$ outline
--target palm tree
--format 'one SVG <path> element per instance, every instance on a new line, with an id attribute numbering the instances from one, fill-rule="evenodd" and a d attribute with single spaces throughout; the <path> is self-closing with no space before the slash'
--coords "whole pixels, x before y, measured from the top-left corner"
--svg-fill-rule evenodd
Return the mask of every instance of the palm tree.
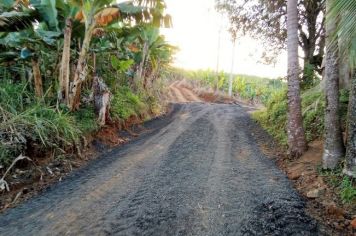
<path id="1" fill-rule="evenodd" d="M 339 45 L 343 57 L 349 58 L 351 70 L 350 94 L 349 103 L 347 123 L 347 131 L 346 154 L 346 163 L 344 171 L 347 175 L 356 177 L 356 1 L 344 0 L 339 0 L 337 1 L 333 1 L 331 9 L 327 16 L 327 19 L 332 19 L 336 16 L 339 20 L 339 24 L 336 33 L 333 39 L 333 45 Z"/>
<path id="2" fill-rule="evenodd" d="M 323 168 L 330 169 L 335 169 L 340 160 L 344 155 L 345 151 L 344 147 L 339 114 L 339 74 L 338 51 L 338 45 L 336 44 L 332 45 L 332 38 L 336 31 L 336 19 L 332 18 L 332 14 L 327 16 L 330 17 L 326 23 L 326 48 L 327 46 L 325 64 L 325 81 L 326 87 L 325 91 L 326 97 L 325 124 L 325 138 L 323 154 Z M 332 5 L 335 0 L 326 0 L 326 8 L 327 14 L 330 12 Z"/>
<path id="3" fill-rule="evenodd" d="M 300 91 L 299 68 L 298 55 L 298 11 L 297 6 L 298 0 L 288 0 L 287 11 L 287 30 L 288 34 L 287 36 L 288 58 L 288 122 L 287 126 L 288 138 L 289 154 L 293 157 L 299 157 L 306 151 L 307 147 L 303 125 L 302 120 L 301 104 Z"/>

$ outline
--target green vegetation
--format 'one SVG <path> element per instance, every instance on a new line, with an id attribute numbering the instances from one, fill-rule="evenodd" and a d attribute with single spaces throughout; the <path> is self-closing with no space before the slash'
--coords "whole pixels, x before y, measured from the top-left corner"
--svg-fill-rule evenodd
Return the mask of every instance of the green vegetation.
<path id="1" fill-rule="evenodd" d="M 325 170 L 320 167 L 319 172 L 320 176 L 323 176 L 330 185 L 334 188 L 336 192 L 340 197 L 341 201 L 345 204 L 355 204 L 356 202 L 356 184 L 355 179 L 352 178 L 344 175 L 342 172 L 342 167 L 343 166 L 339 165 L 336 169 L 332 170 Z"/>
<path id="2" fill-rule="evenodd" d="M 111 110 L 112 116 L 115 119 L 121 120 L 125 120 L 131 117 L 132 116 L 137 116 L 137 117 L 148 111 L 148 104 L 145 104 L 145 100 L 138 95 L 134 94 L 128 87 L 123 87 L 118 89 L 115 93 L 111 106 Z"/>
<path id="3" fill-rule="evenodd" d="M 57 109 L 41 100 L 36 99 L 28 90 L 28 84 L 20 83 L 14 84 L 10 81 L 0 81 L 0 118 L 1 122 L 0 129 L 0 163 L 7 165 L 11 163 L 12 159 L 20 154 L 36 149 L 41 150 L 51 148 L 58 150 L 74 145 L 78 140 L 81 131 L 74 117 L 66 112 Z"/>
<path id="4" fill-rule="evenodd" d="M 286 145 L 287 143 L 286 124 L 287 120 L 287 90 L 280 90 L 279 92 L 275 92 L 267 103 L 266 105 L 266 109 L 262 111 L 258 111 L 253 114 L 253 118 L 257 120 L 272 136 L 282 144 Z"/>
<path id="5" fill-rule="evenodd" d="M 287 133 L 286 129 L 287 115 L 287 90 L 281 90 L 275 93 L 269 100 L 266 105 L 266 109 L 262 111 L 258 111 L 253 114 L 253 118 L 257 120 L 271 135 L 283 145 L 287 145 Z M 306 137 L 308 142 L 322 138 L 324 133 L 325 99 L 325 95 L 321 90 L 320 85 L 318 85 L 302 93 L 302 104 L 303 124 L 305 129 Z M 345 94 L 349 93 L 344 89 L 340 95 L 341 110 L 340 108 L 341 119 L 344 127 L 346 122 L 348 98 Z"/>
<path id="6" fill-rule="evenodd" d="M 143 119 L 160 112 L 162 108 L 160 97 L 163 82 L 173 56 L 175 48 L 167 43 L 164 37 L 160 33 L 159 28 L 171 26 L 170 17 L 164 13 L 166 5 L 163 0 L 145 1 L 127 1 L 119 3 L 110 0 L 56 1 L 43 0 L 15 1 L 0 2 L 0 165 L 7 166 L 20 154 L 35 158 L 53 150 L 61 156 L 78 148 L 81 136 L 94 133 L 109 120 L 113 122 L 122 122 L 134 116 Z"/>
<path id="7" fill-rule="evenodd" d="M 270 101 L 272 97 L 276 96 L 276 92 L 278 94 L 281 89 L 282 91 L 285 87 L 285 83 L 281 80 L 263 78 L 252 76 L 240 75 L 242 76 L 237 76 L 233 82 L 233 92 L 242 98 L 247 100 L 252 101 L 266 105 Z M 224 88 L 227 89 L 228 87 L 228 81 L 226 80 Z"/>
<path id="8" fill-rule="evenodd" d="M 340 188 L 340 192 L 341 198 L 342 199 L 344 203 L 355 203 L 356 201 L 356 185 L 354 179 L 345 176 L 342 181 Z"/>
<path id="9" fill-rule="evenodd" d="M 286 129 L 287 115 L 287 90 L 281 90 L 275 93 L 269 100 L 266 105 L 266 109 L 262 111 L 258 111 L 253 114 L 253 118 L 257 120 L 271 135 L 283 145 L 287 145 L 287 133 Z M 302 104 L 303 124 L 305 129 L 307 141 L 311 141 L 322 137 L 324 130 L 324 121 L 325 99 L 323 93 L 319 90 L 318 86 L 307 91 L 302 94 Z"/>
<path id="10" fill-rule="evenodd" d="M 251 102 L 260 103 L 266 105 L 271 98 L 277 92 L 282 89 L 286 88 L 285 82 L 281 79 L 271 79 L 248 75 L 234 75 L 233 86 L 233 93 L 242 99 L 247 100 Z M 193 71 L 177 70 L 181 77 L 195 82 L 199 84 L 199 86 L 204 87 L 217 88 L 221 91 L 228 91 L 229 74 L 222 72 L 220 72 L 217 77 L 216 73 L 210 70 L 203 70 Z"/>
<path id="11" fill-rule="evenodd" d="M 96 117 L 94 109 L 92 106 L 87 105 L 80 108 L 77 112 L 73 113 L 74 117 L 75 117 L 76 123 L 83 134 L 87 134 L 92 133 L 96 131 L 100 128 L 97 122 L 96 121 Z"/>

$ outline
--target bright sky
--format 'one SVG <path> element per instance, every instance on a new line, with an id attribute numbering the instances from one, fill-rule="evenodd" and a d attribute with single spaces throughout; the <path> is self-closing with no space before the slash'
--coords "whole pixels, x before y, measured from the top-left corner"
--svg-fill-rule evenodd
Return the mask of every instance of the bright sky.
<path id="1" fill-rule="evenodd" d="M 216 70 L 217 64 L 219 29 L 222 25 L 221 40 L 219 69 L 230 72 L 233 50 L 233 48 L 229 33 L 227 32 L 228 24 L 226 20 L 222 20 L 221 16 L 217 13 L 214 7 L 215 0 L 166 0 L 168 7 L 167 12 L 173 17 L 173 28 L 169 29 L 163 29 L 162 32 L 170 43 L 179 47 L 180 49 L 176 56 L 175 66 L 189 69 L 209 69 Z M 255 75 L 274 78 L 273 77 L 286 76 L 287 60 L 286 53 L 282 53 L 276 65 L 265 65 L 258 62 L 264 49 L 261 43 L 245 36 L 244 38 L 238 38 L 234 52 L 235 56 L 235 62 L 233 68 L 234 73 Z"/>

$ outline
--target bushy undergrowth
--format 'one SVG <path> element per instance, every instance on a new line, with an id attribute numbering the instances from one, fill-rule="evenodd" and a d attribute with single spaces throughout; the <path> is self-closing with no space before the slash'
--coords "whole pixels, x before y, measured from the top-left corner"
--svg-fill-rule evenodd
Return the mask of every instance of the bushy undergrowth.
<path id="1" fill-rule="evenodd" d="M 325 96 L 318 85 L 302 94 L 302 102 L 303 122 L 307 141 L 311 141 L 323 136 L 325 125 L 324 127 L 325 105 Z"/>
<path id="2" fill-rule="evenodd" d="M 266 105 L 266 109 L 262 111 L 258 111 L 252 114 L 253 118 L 257 120 L 272 136 L 282 144 L 285 145 L 287 144 L 286 126 L 287 122 L 287 113 L 288 109 L 287 104 L 287 90 L 281 90 L 275 92 L 267 103 Z"/>
<path id="3" fill-rule="evenodd" d="M 266 110 L 255 112 L 253 116 L 265 129 L 283 145 L 287 145 L 287 134 L 286 130 L 287 114 L 287 91 L 284 89 L 274 93 L 266 104 Z M 302 103 L 303 123 L 305 130 L 307 141 L 311 141 L 323 137 L 325 126 L 324 127 L 325 105 L 325 96 L 320 85 L 318 85 L 302 93 Z M 343 125 L 346 121 L 348 99 L 346 97 L 347 92 L 342 92 L 340 96 L 340 110 L 341 118 Z"/>
<path id="4" fill-rule="evenodd" d="M 82 106 L 79 110 L 72 114 L 75 116 L 76 123 L 83 134 L 86 134 L 94 132 L 98 130 L 99 128 L 99 126 L 96 120 L 97 119 L 95 114 L 94 107 L 89 105 L 85 106 Z"/>
<path id="5" fill-rule="evenodd" d="M 283 145 L 287 145 L 287 133 L 286 129 L 287 123 L 287 114 L 288 110 L 287 91 L 285 90 L 280 90 L 279 92 L 275 92 L 267 103 L 265 110 L 256 112 L 253 114 L 253 118 L 257 120 L 271 135 Z M 311 141 L 323 136 L 324 129 L 325 99 L 322 91 L 313 89 L 302 94 L 302 104 L 303 124 L 305 131 L 307 141 Z"/>
<path id="6" fill-rule="evenodd" d="M 92 104 L 83 104 L 78 111 L 70 113 L 65 105 L 58 108 L 51 104 L 52 98 L 48 98 L 38 99 L 34 97 L 32 89 L 29 85 L 21 82 L 15 83 L 4 79 L 0 84 L 0 165 L 8 165 L 20 154 L 35 154 L 39 151 L 57 150 L 62 151 L 78 143 L 80 136 L 92 133 L 96 131 L 100 128 L 97 122 L 97 118 Z M 155 96 L 148 95 L 147 92 L 136 94 L 127 86 L 121 86 L 113 91 L 113 95 L 110 108 L 112 119 L 121 121 L 126 120 L 133 116 L 149 119 L 149 114 L 159 112 L 161 108 L 160 104 Z"/>
<path id="7" fill-rule="evenodd" d="M 0 163 L 7 165 L 21 153 L 25 154 L 35 148 L 39 149 L 50 148 L 54 148 L 61 149 L 76 143 L 81 132 L 77 126 L 74 117 L 64 112 L 58 110 L 42 101 L 30 96 L 27 92 L 27 85 L 22 83 L 14 84 L 9 81 L 1 81 L 0 86 Z"/>
<path id="8" fill-rule="evenodd" d="M 144 102 L 143 98 L 138 95 L 134 94 L 130 88 L 126 87 L 121 87 L 116 90 L 113 95 L 113 99 L 111 105 L 111 114 L 114 119 L 123 120 L 125 120 L 132 116 L 138 116 L 142 115 L 145 111 L 148 111 L 148 107 L 146 103 Z"/>
<path id="9" fill-rule="evenodd" d="M 340 196 L 344 203 L 356 203 L 356 187 L 355 180 L 345 176 L 342 181 L 341 185 L 340 186 Z"/>

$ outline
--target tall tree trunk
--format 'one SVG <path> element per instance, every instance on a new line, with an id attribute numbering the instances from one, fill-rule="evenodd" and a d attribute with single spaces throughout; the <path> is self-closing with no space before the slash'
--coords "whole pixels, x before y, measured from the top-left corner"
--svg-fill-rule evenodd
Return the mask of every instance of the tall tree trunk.
<path id="1" fill-rule="evenodd" d="M 326 24 L 326 45 L 327 47 L 325 63 L 325 79 L 326 87 L 325 91 L 326 97 L 325 124 L 325 138 L 323 154 L 323 168 L 328 169 L 335 169 L 341 159 L 344 155 L 345 151 L 344 147 L 342 134 L 339 113 L 339 71 L 338 54 L 338 50 L 336 46 L 331 47 L 332 39 L 333 35 L 335 35 L 336 27 L 336 21 L 329 19 Z M 332 4 L 333 0 L 327 0 L 326 4 L 327 12 L 328 13 Z"/>
<path id="2" fill-rule="evenodd" d="M 74 71 L 73 81 L 70 86 L 69 101 L 69 107 L 71 111 L 73 111 L 79 109 L 80 102 L 81 88 L 82 82 L 86 79 L 87 75 L 87 56 L 89 49 L 92 36 L 92 32 L 94 28 L 94 26 L 93 26 L 86 30 L 81 50 L 76 68 L 75 73 Z"/>
<path id="3" fill-rule="evenodd" d="M 38 61 L 36 58 L 32 58 L 31 62 L 32 66 L 33 74 L 34 78 L 35 92 L 36 97 L 42 97 L 43 95 L 43 90 L 42 79 L 41 75 L 40 68 Z"/>
<path id="4" fill-rule="evenodd" d="M 355 178 L 356 178 L 356 69 L 353 74 L 353 76 L 351 80 L 350 95 L 348 112 L 347 129 L 347 137 L 346 158 L 346 165 L 344 171 L 346 174 Z"/>
<path id="5" fill-rule="evenodd" d="M 66 22 L 66 26 L 64 32 L 64 42 L 63 49 L 62 58 L 59 77 L 59 86 L 58 98 L 61 103 L 66 103 L 68 102 L 69 92 L 69 88 L 70 66 L 70 48 L 71 44 L 72 24 L 72 19 L 67 17 Z"/>
<path id="6" fill-rule="evenodd" d="M 299 68 L 298 57 L 298 17 L 297 0 L 288 0 L 287 15 L 287 30 L 288 34 L 287 36 L 288 58 L 288 122 L 287 127 L 289 152 L 290 156 L 295 157 L 299 157 L 306 151 L 307 147 L 303 125 L 302 120 L 301 104 L 300 91 Z"/>

